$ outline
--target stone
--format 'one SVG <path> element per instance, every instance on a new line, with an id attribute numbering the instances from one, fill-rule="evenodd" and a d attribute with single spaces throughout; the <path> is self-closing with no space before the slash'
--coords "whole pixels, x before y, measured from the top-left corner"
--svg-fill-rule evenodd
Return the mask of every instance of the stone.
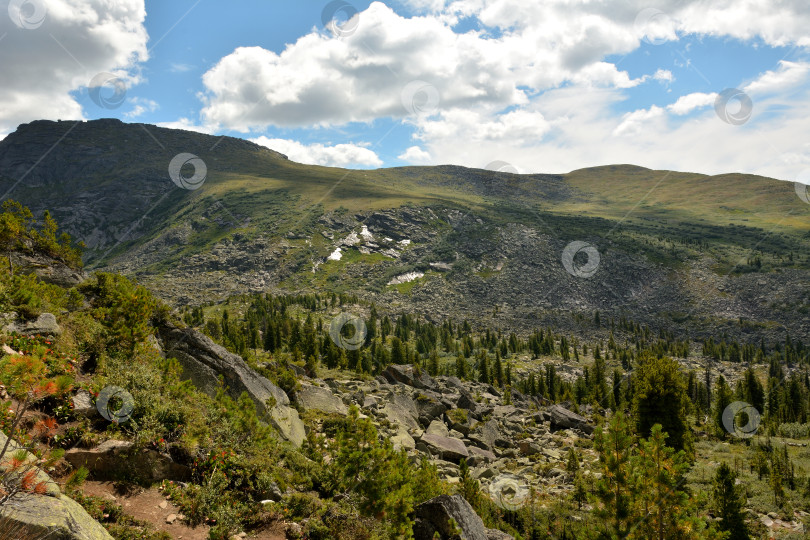
<path id="1" fill-rule="evenodd" d="M 586 418 L 571 411 L 559 405 L 553 405 L 548 409 L 551 419 L 551 423 L 552 427 L 566 429 L 578 429 L 590 435 L 594 430 L 594 426 L 588 423 Z"/>
<path id="2" fill-rule="evenodd" d="M 416 444 L 414 438 L 404 429 L 400 428 L 397 434 L 391 437 L 391 441 L 395 450 L 403 449 L 408 450 L 412 450 L 416 448 Z"/>
<path id="3" fill-rule="evenodd" d="M 486 529 L 486 536 L 487 540 L 514 540 L 514 537 L 502 531 L 495 529 Z"/>
<path id="4" fill-rule="evenodd" d="M 113 540 L 106 530 L 97 522 L 77 503 L 61 493 L 59 486 L 41 469 L 33 465 L 37 458 L 25 451 L 25 461 L 35 476 L 35 481 L 45 483 L 45 494 L 20 493 L 5 504 L 0 519 L 0 535 L 5 532 L 13 531 L 15 538 L 52 538 L 56 540 Z M 12 439 L 0 465 L 0 474 L 12 455 L 24 449 Z M 8 439 L 0 430 L 0 450 L 4 447 Z"/>
<path id="5" fill-rule="evenodd" d="M 442 539 L 464 540 L 488 540 L 487 531 L 481 519 L 466 500 L 460 495 L 440 495 L 417 506 L 415 510 L 414 540 L 433 540 L 435 534 L 438 533 Z"/>
<path id="6" fill-rule="evenodd" d="M 65 495 L 49 496 L 24 494 L 17 496 L 4 506 L 3 514 L 0 518 L 0 531 L 13 530 L 15 534 L 14 538 L 46 538 L 56 540 L 112 540 L 112 536 L 77 503 Z"/>
<path id="7" fill-rule="evenodd" d="M 469 453 L 465 445 L 461 440 L 453 438 L 430 434 L 425 434 L 421 437 L 420 441 L 426 445 L 430 451 L 445 460 L 457 463 L 463 458 L 469 458 Z"/>
<path id="8" fill-rule="evenodd" d="M 317 410 L 328 413 L 333 413 L 345 415 L 348 413 L 348 409 L 341 399 L 328 389 L 306 383 L 302 383 L 301 388 L 296 394 L 296 400 L 305 410 Z"/>
<path id="9" fill-rule="evenodd" d="M 187 466 L 174 462 L 170 456 L 151 449 L 136 450 L 132 442 L 113 440 L 108 440 L 92 450 L 75 448 L 65 452 L 64 459 L 76 469 L 83 466 L 87 468 L 94 479 L 114 481 L 126 477 L 135 477 L 153 482 L 157 482 L 165 479 L 180 481 L 188 480 L 191 475 L 191 471 Z"/>
<path id="10" fill-rule="evenodd" d="M 518 443 L 519 450 L 522 455 L 529 456 L 537 454 L 541 452 L 541 449 L 533 441 L 523 440 Z"/>
<path id="11" fill-rule="evenodd" d="M 223 377 L 228 394 L 234 399 L 238 399 L 243 392 L 247 392 L 256 405 L 259 416 L 275 427 L 283 438 L 300 447 L 305 437 L 305 428 L 296 410 L 291 407 L 289 398 L 285 392 L 264 377 L 253 371 L 241 357 L 228 351 L 200 332 L 191 328 L 181 329 L 166 323 L 158 329 L 166 354 L 177 359 L 183 370 L 183 377 L 190 380 L 197 388 L 214 397 L 219 387 L 219 375 Z"/>
<path id="12" fill-rule="evenodd" d="M 72 268 L 61 261 L 40 253 L 27 253 L 20 250 L 3 253 L 3 258 L 9 261 L 17 275 L 34 273 L 42 281 L 67 288 L 75 286 L 88 278 L 83 271 Z"/>
<path id="13" fill-rule="evenodd" d="M 450 435 L 447 426 L 442 421 L 438 420 L 433 420 L 428 426 L 425 432 L 431 434 L 438 435 L 446 437 Z"/>
<path id="14" fill-rule="evenodd" d="M 380 374 L 389 384 L 404 384 L 419 389 L 434 389 L 438 388 L 436 381 L 423 371 L 417 371 L 412 365 L 405 365 L 391 364 Z"/>
<path id="15" fill-rule="evenodd" d="M 472 447 L 468 447 L 468 451 L 471 460 L 474 457 L 479 458 L 475 461 L 479 462 L 478 461 L 486 463 L 493 462 L 497 459 L 494 453 L 490 451 L 471 446 Z"/>
<path id="16" fill-rule="evenodd" d="M 80 388 L 72 398 L 73 410 L 76 414 L 87 417 L 93 417 L 98 415 L 98 411 L 92 401 L 92 395 L 86 390 Z"/>
<path id="17" fill-rule="evenodd" d="M 178 517 L 176 513 L 171 513 L 166 517 L 165 522 L 168 524 L 174 524 Z"/>
<path id="18" fill-rule="evenodd" d="M 50 313 L 41 313 L 35 321 L 27 322 L 14 322 L 5 326 L 3 330 L 7 333 L 14 333 L 31 336 L 36 335 L 60 335 L 63 331 L 58 324 L 54 315 Z"/>
<path id="19" fill-rule="evenodd" d="M 388 399 L 386 405 L 382 408 L 382 413 L 392 422 L 407 429 L 418 429 L 419 425 L 417 421 L 417 411 L 415 403 L 410 397 L 398 394 L 392 394 Z"/>

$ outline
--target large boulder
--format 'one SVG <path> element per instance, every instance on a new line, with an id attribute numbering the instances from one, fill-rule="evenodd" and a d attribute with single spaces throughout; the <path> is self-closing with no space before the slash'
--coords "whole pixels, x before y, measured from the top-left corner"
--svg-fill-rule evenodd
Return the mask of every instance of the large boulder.
<path id="1" fill-rule="evenodd" d="M 587 419 L 559 405 L 555 404 L 548 409 L 551 421 L 551 427 L 559 429 L 577 429 L 587 434 L 591 434 L 594 430 L 594 426 L 588 423 Z"/>
<path id="2" fill-rule="evenodd" d="M 463 458 L 465 459 L 469 457 L 469 453 L 464 443 L 460 440 L 452 437 L 433 434 L 431 433 L 424 433 L 421 438 L 421 442 L 426 445 L 432 454 L 438 455 L 441 459 L 457 463 Z"/>
<path id="3" fill-rule="evenodd" d="M 188 467 L 173 461 L 170 456 L 150 449 L 135 449 L 133 443 L 125 441 L 109 440 L 93 449 L 71 449 L 65 453 L 64 459 L 77 469 L 82 466 L 86 467 L 94 479 L 112 481 L 134 476 L 152 482 L 158 482 L 165 479 L 181 481 L 188 480 L 191 476 L 191 471 Z"/>
<path id="4" fill-rule="evenodd" d="M 236 399 L 245 391 L 256 404 L 258 413 L 278 430 L 283 437 L 300 447 L 305 437 L 304 426 L 296 410 L 291 407 L 289 399 L 285 392 L 249 367 L 241 357 L 228 351 L 223 347 L 215 343 L 207 336 L 191 328 L 181 329 L 167 323 L 159 330 L 166 356 L 177 358 L 183 369 L 183 376 L 191 381 L 196 387 L 212 396 L 216 395 L 219 385 L 218 376 L 223 376 L 226 388 L 230 396 Z"/>
<path id="5" fill-rule="evenodd" d="M 31 336 L 36 335 L 60 335 L 63 331 L 58 324 L 54 315 L 50 313 L 41 313 L 35 321 L 23 322 L 14 322 L 5 326 L 3 330 L 7 333 L 14 333 Z"/>
<path id="6" fill-rule="evenodd" d="M 84 509 L 70 498 L 62 495 L 58 485 L 43 471 L 33 465 L 37 461 L 34 456 L 26 452 L 26 462 L 35 476 L 36 482 L 43 482 L 45 486 L 44 494 L 18 494 L 0 508 L 0 538 L 45 538 L 57 540 L 113 540 L 104 527 L 90 517 Z M 0 465 L 0 475 L 5 470 L 12 455 L 23 449 L 12 440 Z M 0 450 L 5 446 L 7 438 L 0 430 Z"/>
<path id="7" fill-rule="evenodd" d="M 419 425 L 417 422 L 417 410 L 416 405 L 410 397 L 394 393 L 389 396 L 387 402 L 381 411 L 385 414 L 389 421 L 407 429 L 418 429 Z"/>
<path id="8" fill-rule="evenodd" d="M 87 275 L 82 271 L 69 267 L 63 262 L 43 254 L 31 253 L 26 253 L 18 250 L 1 254 L 10 264 L 15 274 L 34 274 L 42 281 L 65 287 L 72 287 L 87 279 Z"/>
<path id="9" fill-rule="evenodd" d="M 17 495 L 0 510 L 0 538 L 46 538 L 50 540 L 112 540 L 112 536 L 77 503 L 65 495 L 50 496 L 28 495 Z M 12 531 L 13 536 L 5 536 L 5 531 Z"/>
<path id="10" fill-rule="evenodd" d="M 511 536 L 485 528 L 482 520 L 475 512 L 468 502 L 460 495 L 441 495 L 417 506 L 415 510 L 414 540 L 433 540 L 437 532 L 441 540 L 514 540 Z"/>
<path id="11" fill-rule="evenodd" d="M 391 364 L 381 374 L 389 384 L 404 384 L 419 389 L 427 389 L 434 390 L 438 388 L 436 381 L 431 378 L 428 374 L 421 370 L 417 371 L 412 365 L 405 365 Z"/>
<path id="12" fill-rule="evenodd" d="M 329 389 L 302 382 L 301 388 L 296 394 L 297 403 L 302 407 L 307 410 L 313 409 L 328 413 L 334 413 L 346 415 L 348 411 L 347 407 L 339 397 L 334 394 Z"/>

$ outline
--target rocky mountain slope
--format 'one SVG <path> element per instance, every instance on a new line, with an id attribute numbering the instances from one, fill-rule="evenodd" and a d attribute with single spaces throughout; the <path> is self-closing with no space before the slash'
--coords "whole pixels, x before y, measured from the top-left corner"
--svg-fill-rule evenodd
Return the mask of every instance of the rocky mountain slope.
<path id="1" fill-rule="evenodd" d="M 448 317 L 529 330 L 541 324 L 585 332 L 595 312 L 630 318 L 694 337 L 723 333 L 748 341 L 810 335 L 810 294 L 807 290 L 810 238 L 810 206 L 797 196 L 791 183 L 737 174 L 715 177 L 621 166 L 602 167 L 559 175 L 523 175 L 447 166 L 354 171 L 297 164 L 275 152 L 246 141 L 108 120 L 85 122 L 35 122 L 24 125 L 0 143 L 0 191 L 40 212 L 49 207 L 65 229 L 88 244 L 86 259 L 91 268 L 109 268 L 134 276 L 174 304 L 196 304 L 240 293 L 266 290 L 350 292 L 396 310 L 413 311 L 436 321 Z M 206 174 L 198 189 L 182 189 L 171 180 L 171 159 L 186 152 L 204 161 Z M 197 170 L 187 166 L 178 173 L 189 179 Z M 581 315 L 583 328 L 574 326 L 570 313 Z"/>

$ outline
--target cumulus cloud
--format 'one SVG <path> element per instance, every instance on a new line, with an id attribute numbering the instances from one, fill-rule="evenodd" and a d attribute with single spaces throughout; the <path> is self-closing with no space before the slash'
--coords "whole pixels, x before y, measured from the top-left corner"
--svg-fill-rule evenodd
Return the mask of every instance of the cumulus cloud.
<path id="1" fill-rule="evenodd" d="M 412 164 L 422 165 L 431 163 L 432 159 L 430 153 L 417 146 L 411 146 L 404 152 L 398 156 L 398 158 Z"/>
<path id="2" fill-rule="evenodd" d="M 671 104 L 666 107 L 669 111 L 676 115 L 685 115 L 697 109 L 712 105 L 713 105 L 717 97 L 717 93 L 690 93 L 679 98 L 675 103 Z"/>
<path id="3" fill-rule="evenodd" d="M 159 107 L 158 103 L 153 100 L 135 97 L 127 101 L 133 105 L 133 109 L 124 113 L 124 116 L 130 119 L 136 118 L 148 112 L 155 112 Z"/>
<path id="4" fill-rule="evenodd" d="M 92 78 L 100 72 L 110 72 L 131 84 L 138 83 L 137 65 L 148 58 L 146 44 L 148 37 L 143 24 L 146 14 L 144 0 L 123 0 L 112 2 L 101 0 L 50 0 L 36 3 L 46 7 L 43 18 L 29 25 L 14 23 L 8 19 L 0 26 L 4 36 L 0 46 L 0 131 L 9 131 L 21 123 L 41 118 L 52 119 L 84 119 L 84 112 L 70 92 L 88 86 Z M 0 17 L 8 17 L 9 0 L 0 0 Z M 32 14 L 26 11 L 22 17 Z"/>
<path id="5" fill-rule="evenodd" d="M 382 165 L 382 161 L 375 152 L 363 146 L 355 144 L 339 144 L 331 146 L 318 143 L 310 145 L 305 145 L 298 141 L 261 136 L 250 140 L 256 143 L 284 154 L 293 161 L 308 164 L 338 167 L 378 167 Z"/>

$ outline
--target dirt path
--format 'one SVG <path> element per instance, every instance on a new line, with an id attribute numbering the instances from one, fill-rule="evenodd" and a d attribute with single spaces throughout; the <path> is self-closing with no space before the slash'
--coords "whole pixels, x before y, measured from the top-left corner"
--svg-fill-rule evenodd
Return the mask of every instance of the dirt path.
<path id="1" fill-rule="evenodd" d="M 83 490 L 86 495 L 97 496 L 113 500 L 123 508 L 124 512 L 140 520 L 150 523 L 158 530 L 166 532 L 176 539 L 181 540 L 207 540 L 209 527 L 204 525 L 192 528 L 176 518 L 172 523 L 167 523 L 167 518 L 173 514 L 177 515 L 181 513 L 179 508 L 165 498 L 156 487 L 148 489 L 140 489 L 130 494 L 117 494 L 112 482 L 86 481 L 83 486 Z M 285 540 L 283 528 L 280 524 L 272 529 L 252 534 L 248 534 L 246 538 L 260 540 Z"/>

